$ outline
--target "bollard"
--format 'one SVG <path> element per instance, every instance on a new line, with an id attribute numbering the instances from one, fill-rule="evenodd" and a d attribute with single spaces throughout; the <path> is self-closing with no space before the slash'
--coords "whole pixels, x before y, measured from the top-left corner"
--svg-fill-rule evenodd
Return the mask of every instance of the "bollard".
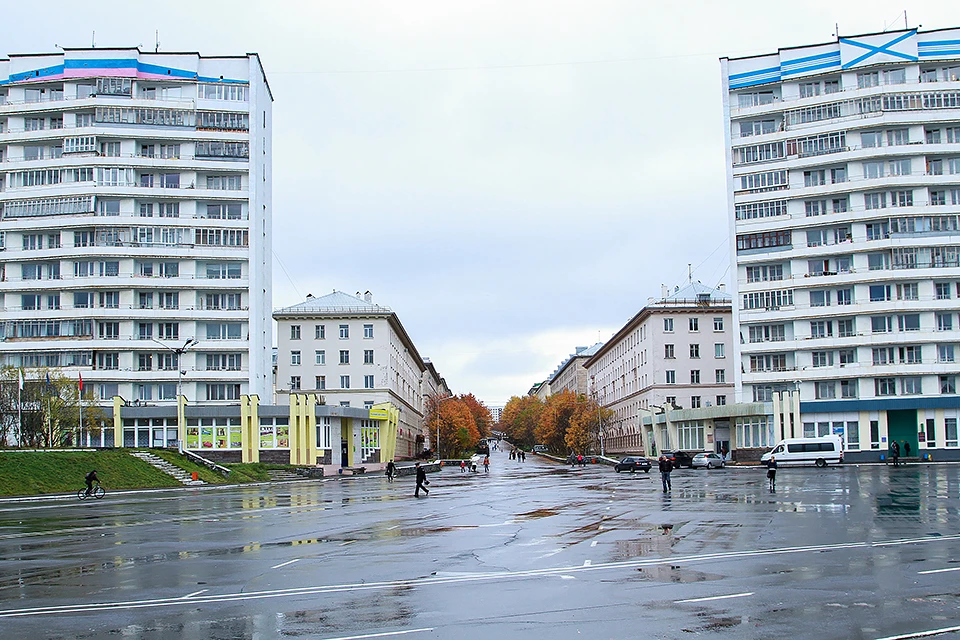
<path id="1" fill-rule="evenodd" d="M 195 471 L 191 473 L 191 477 L 192 481 L 197 481 L 199 478 L 198 472 L 195 472 Z"/>

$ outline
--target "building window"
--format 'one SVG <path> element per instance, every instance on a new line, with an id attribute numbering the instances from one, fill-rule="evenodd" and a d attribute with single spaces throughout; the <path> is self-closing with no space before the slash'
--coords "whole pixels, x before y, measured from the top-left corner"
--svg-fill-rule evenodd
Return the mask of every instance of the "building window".
<path id="1" fill-rule="evenodd" d="M 291 351 L 291 365 L 298 366 L 301 364 L 301 351 Z"/>
<path id="2" fill-rule="evenodd" d="M 874 333 L 886 333 L 892 331 L 892 317 L 888 316 L 871 316 L 871 331 Z"/>
<path id="3" fill-rule="evenodd" d="M 350 375 L 340 375 L 340 389 L 350 389 Z"/>
<path id="4" fill-rule="evenodd" d="M 896 396 L 896 382 L 895 378 L 886 377 L 884 378 L 875 378 L 875 396 Z"/>
<path id="5" fill-rule="evenodd" d="M 238 400 L 240 397 L 240 384 L 206 384 L 206 400 Z"/>
<path id="6" fill-rule="evenodd" d="M 320 365 L 325 365 L 325 350 L 315 350 L 315 364 Z"/>
<path id="7" fill-rule="evenodd" d="M 715 379 L 717 384 L 725 384 L 725 369 L 715 369 Z"/>
<path id="8" fill-rule="evenodd" d="M 301 376 L 291 376 L 290 381 L 290 387 L 291 391 L 301 390 Z"/>
<path id="9" fill-rule="evenodd" d="M 664 354 L 665 359 L 675 359 L 675 345 L 671 344 L 665 344 L 664 349 L 665 353 Z"/>
<path id="10" fill-rule="evenodd" d="M 364 350 L 364 364 L 374 364 L 374 350 Z"/>
<path id="11" fill-rule="evenodd" d="M 952 319 L 953 319 L 952 314 L 946 313 L 936 313 L 937 329 L 939 331 L 952 331 L 953 327 Z"/>
<path id="12" fill-rule="evenodd" d="M 722 332 L 724 328 L 724 319 L 721 317 L 713 319 L 714 329 L 715 332 Z"/>
<path id="13" fill-rule="evenodd" d="M 690 344 L 689 347 L 690 359 L 699 359 L 700 355 L 699 344 Z"/>
<path id="14" fill-rule="evenodd" d="M 320 340 L 325 338 L 325 325 L 315 325 L 315 339 Z"/>
<path id="15" fill-rule="evenodd" d="M 364 375 L 364 389 L 374 389 L 374 375 Z"/>
<path id="16" fill-rule="evenodd" d="M 674 318 L 663 318 L 663 327 L 664 332 L 671 333 L 674 331 Z"/>
<path id="17" fill-rule="evenodd" d="M 372 339 L 374 336 L 374 324 L 363 324 L 363 337 L 366 339 Z"/>
<path id="18" fill-rule="evenodd" d="M 675 370 L 665 370 L 665 378 L 666 384 L 676 384 L 676 374 Z"/>
<path id="19" fill-rule="evenodd" d="M 694 332 L 699 331 L 699 319 L 695 317 L 693 318 L 689 318 L 689 331 Z"/>
<path id="20" fill-rule="evenodd" d="M 700 370 L 690 370 L 690 384 L 700 384 Z"/>
<path id="21" fill-rule="evenodd" d="M 855 379 L 851 380 L 840 380 L 841 393 L 841 397 L 846 399 L 857 398 L 858 396 L 858 380 Z"/>
<path id="22" fill-rule="evenodd" d="M 919 314 L 906 314 L 904 315 L 898 315 L 898 327 L 900 331 L 920 331 L 920 318 Z"/>
<path id="23" fill-rule="evenodd" d="M 819 381 L 815 383 L 815 391 L 817 399 L 832 399 L 836 397 L 836 386 L 834 381 Z"/>
<path id="24" fill-rule="evenodd" d="M 340 339 L 349 339 L 349 326 L 346 324 L 340 324 L 339 327 L 339 335 Z"/>
<path id="25" fill-rule="evenodd" d="M 301 340 L 301 325 L 291 325 L 290 330 L 290 340 Z"/>
<path id="26" fill-rule="evenodd" d="M 811 333 L 811 338 L 818 338 L 831 337 L 833 334 L 833 325 L 831 321 L 810 321 Z"/>
<path id="27" fill-rule="evenodd" d="M 942 375 L 939 377 L 940 387 L 940 393 L 946 395 L 956 395 L 956 375 Z"/>
<path id="28" fill-rule="evenodd" d="M 958 446 L 958 439 L 957 418 L 953 417 L 945 418 L 945 430 L 946 446 L 950 447 L 954 447 Z"/>
<path id="29" fill-rule="evenodd" d="M 720 359 L 725 357 L 725 345 L 722 343 L 715 343 L 715 358 Z"/>
<path id="30" fill-rule="evenodd" d="M 951 298 L 951 288 L 950 283 L 935 283 L 935 291 L 937 300 L 943 300 Z"/>
<path id="31" fill-rule="evenodd" d="M 339 361 L 341 365 L 349 364 L 349 350 L 340 350 L 339 355 Z"/>
<path id="32" fill-rule="evenodd" d="M 691 408 L 701 408 L 701 396 L 691 396 Z"/>
<path id="33" fill-rule="evenodd" d="M 315 381 L 315 388 L 318 390 L 326 390 L 326 376 L 316 376 Z"/>
<path id="34" fill-rule="evenodd" d="M 922 378 L 919 376 L 908 376 L 900 379 L 901 381 L 901 391 L 902 395 L 918 395 L 922 394 Z"/>
<path id="35" fill-rule="evenodd" d="M 833 352 L 829 351 L 812 351 L 812 361 L 813 367 L 825 367 L 833 365 Z"/>
<path id="36" fill-rule="evenodd" d="M 725 395 L 717 395 L 716 398 L 716 406 L 724 406 L 726 405 L 726 401 L 727 399 Z"/>

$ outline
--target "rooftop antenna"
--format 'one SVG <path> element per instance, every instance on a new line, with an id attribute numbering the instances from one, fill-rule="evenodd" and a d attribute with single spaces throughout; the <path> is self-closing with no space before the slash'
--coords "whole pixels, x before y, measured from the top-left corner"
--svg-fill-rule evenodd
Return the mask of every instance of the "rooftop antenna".
<path id="1" fill-rule="evenodd" d="M 94 48 L 95 48 L 95 30 L 92 31 L 91 47 Z"/>
<path id="2" fill-rule="evenodd" d="M 905 29 L 909 30 L 907 16 L 907 12 L 905 9 L 903 13 L 904 19 L 904 23 Z"/>
<path id="3" fill-rule="evenodd" d="M 837 39 L 839 42 L 839 28 L 838 23 L 835 23 L 835 33 L 833 34 Z"/>
<path id="4" fill-rule="evenodd" d="M 160 44 L 159 37 L 159 32 L 160 31 L 156 30 L 155 45 L 155 53 L 158 53 Z"/>
<path id="5" fill-rule="evenodd" d="M 692 284 L 692 264 L 688 262 L 688 279 Z"/>

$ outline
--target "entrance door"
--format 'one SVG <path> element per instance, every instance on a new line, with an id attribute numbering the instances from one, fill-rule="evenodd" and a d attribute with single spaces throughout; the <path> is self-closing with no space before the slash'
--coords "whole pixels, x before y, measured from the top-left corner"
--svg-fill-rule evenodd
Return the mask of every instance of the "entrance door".
<path id="1" fill-rule="evenodd" d="M 888 449 L 892 441 L 898 441 L 900 448 L 900 455 L 905 457 L 908 455 L 912 457 L 919 455 L 917 410 L 887 410 L 888 428 Z M 906 445 L 909 445 L 909 453 Z"/>
<path id="2" fill-rule="evenodd" d="M 341 439 L 341 458 L 340 467 L 349 467 L 348 454 L 348 441 L 345 439 Z"/>

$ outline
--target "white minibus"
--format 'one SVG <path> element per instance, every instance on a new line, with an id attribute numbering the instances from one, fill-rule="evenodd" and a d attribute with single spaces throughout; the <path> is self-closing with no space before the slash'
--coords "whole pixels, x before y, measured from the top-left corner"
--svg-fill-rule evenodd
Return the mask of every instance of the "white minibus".
<path id="1" fill-rule="evenodd" d="M 839 436 L 833 435 L 815 438 L 792 438 L 782 440 L 770 451 L 761 456 L 761 463 L 766 464 L 771 457 L 775 457 L 778 466 L 789 466 L 814 464 L 818 467 L 824 467 L 830 464 L 838 464 L 843 462 L 842 441 Z"/>

